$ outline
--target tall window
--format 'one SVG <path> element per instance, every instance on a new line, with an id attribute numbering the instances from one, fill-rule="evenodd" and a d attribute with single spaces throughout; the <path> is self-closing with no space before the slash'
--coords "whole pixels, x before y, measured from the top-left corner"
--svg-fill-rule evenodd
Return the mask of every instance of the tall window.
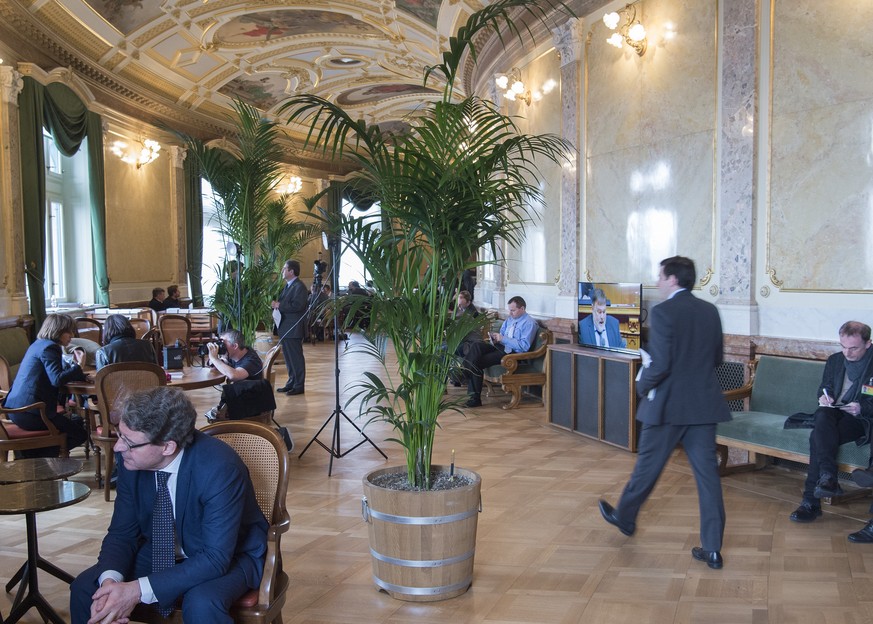
<path id="1" fill-rule="evenodd" d="M 219 223 L 217 213 L 216 197 L 210 184 L 206 179 L 201 179 L 201 187 L 203 211 L 203 268 L 202 275 L 203 293 L 205 297 L 210 297 L 214 294 L 216 286 L 221 278 L 221 270 L 226 260 L 226 242 L 219 231 Z"/>
<path id="2" fill-rule="evenodd" d="M 65 304 L 88 304 L 94 301 L 93 240 L 91 233 L 90 200 L 87 154 L 87 138 L 82 144 L 78 152 L 72 157 L 64 157 L 56 147 L 51 135 L 44 128 L 43 135 L 46 172 L 45 271 L 44 291 L 47 303 L 52 307 Z"/>
<path id="3" fill-rule="evenodd" d="M 367 269 L 357 255 L 352 252 L 342 248 L 341 252 L 338 283 L 342 287 L 347 286 L 349 282 L 353 280 L 358 281 L 363 287 L 369 275 Z M 370 208 L 365 211 L 356 210 L 350 202 L 343 200 L 342 209 L 344 215 L 348 216 L 355 210 L 355 216 L 359 217 L 363 216 L 369 223 L 370 227 L 374 226 L 379 227 L 380 223 L 379 219 L 380 207 L 378 202 L 373 204 Z"/>

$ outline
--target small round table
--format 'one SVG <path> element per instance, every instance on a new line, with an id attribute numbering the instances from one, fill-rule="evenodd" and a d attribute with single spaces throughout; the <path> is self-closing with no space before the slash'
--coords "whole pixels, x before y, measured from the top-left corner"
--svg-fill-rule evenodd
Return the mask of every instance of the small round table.
<path id="1" fill-rule="evenodd" d="M 73 580 L 72 576 L 39 556 L 36 523 L 36 513 L 64 507 L 75 504 L 87 498 L 91 491 L 89 487 L 82 483 L 58 480 L 41 480 L 0 485 L 0 515 L 26 514 L 27 561 L 9 584 L 13 584 L 18 577 L 22 579 L 5 624 L 15 624 L 31 607 L 36 607 L 44 620 L 60 624 L 64 624 L 64 620 L 59 616 L 41 594 L 38 585 L 38 567 L 69 583 Z"/>
<path id="2" fill-rule="evenodd" d="M 71 458 L 26 458 L 8 462 L 0 463 L 0 484 L 8 484 L 35 481 L 53 480 L 62 479 L 79 473 L 84 465 L 82 460 Z"/>

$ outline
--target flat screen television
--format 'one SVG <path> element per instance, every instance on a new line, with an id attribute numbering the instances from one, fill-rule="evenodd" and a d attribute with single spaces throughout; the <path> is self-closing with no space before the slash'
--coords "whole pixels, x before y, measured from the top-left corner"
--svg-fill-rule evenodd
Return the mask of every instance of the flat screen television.
<path id="1" fill-rule="evenodd" d="M 578 282 L 578 316 L 579 328 L 578 343 L 586 346 L 635 353 L 639 351 L 641 344 L 641 327 L 643 318 L 642 297 L 642 283 L 633 283 Z M 598 296 L 601 291 L 606 299 L 605 311 L 599 301 L 597 307 L 593 306 L 593 299 Z M 605 312 L 605 321 L 601 316 Z"/>

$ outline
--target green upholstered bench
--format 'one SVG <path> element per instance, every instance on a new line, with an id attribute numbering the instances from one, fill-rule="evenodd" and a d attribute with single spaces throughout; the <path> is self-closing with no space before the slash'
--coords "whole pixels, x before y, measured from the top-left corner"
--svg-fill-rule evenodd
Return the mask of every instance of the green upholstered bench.
<path id="1" fill-rule="evenodd" d="M 548 346 L 553 340 L 552 332 L 544 327 L 539 327 L 531 351 L 523 353 L 511 353 L 504 356 L 500 364 L 489 367 L 484 370 L 483 381 L 488 387 L 488 396 L 492 395 L 492 385 L 500 385 L 504 391 L 508 392 L 511 396 L 510 402 L 504 405 L 502 409 L 512 409 L 518 406 L 521 400 L 522 388 L 526 386 L 537 386 L 544 387 L 547 383 L 546 355 Z"/>
<path id="2" fill-rule="evenodd" d="M 749 398 L 749 411 L 732 412 L 733 421 L 719 423 L 717 433 L 720 466 L 723 472 L 753 465 L 727 466 L 727 448 L 740 448 L 755 454 L 754 467 L 763 467 L 768 456 L 804 463 L 809 463 L 809 429 L 783 429 L 787 417 L 797 412 L 812 413 L 817 409 L 817 392 L 824 368 L 824 362 L 762 355 L 758 360 L 749 363 L 751 380 L 743 387 L 723 393 L 728 401 Z M 837 459 L 840 470 L 848 472 L 857 467 L 866 468 L 870 455 L 870 445 L 859 446 L 852 441 L 840 447 Z"/>

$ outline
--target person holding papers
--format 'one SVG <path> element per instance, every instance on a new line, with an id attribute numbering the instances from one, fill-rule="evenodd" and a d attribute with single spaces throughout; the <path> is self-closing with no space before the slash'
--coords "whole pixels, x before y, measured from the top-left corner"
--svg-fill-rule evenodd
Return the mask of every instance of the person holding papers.
<path id="1" fill-rule="evenodd" d="M 652 491 L 674 448 L 681 442 L 693 471 L 698 489 L 701 545 L 691 549 L 692 557 L 716 570 L 724 567 L 721 552 L 725 515 L 716 451 L 716 423 L 730 420 L 731 416 L 716 376 L 716 369 L 723 361 L 723 338 L 719 313 L 715 306 L 692 295 L 691 290 L 697 278 L 693 260 L 675 255 L 662 261 L 657 286 L 665 301 L 652 309 L 650 350 L 651 361 L 642 371 L 635 390 L 641 398 L 637 418 L 642 424 L 637 463 L 616 507 L 603 500 L 598 503 L 604 519 L 626 535 L 633 535 L 638 513 Z"/>

